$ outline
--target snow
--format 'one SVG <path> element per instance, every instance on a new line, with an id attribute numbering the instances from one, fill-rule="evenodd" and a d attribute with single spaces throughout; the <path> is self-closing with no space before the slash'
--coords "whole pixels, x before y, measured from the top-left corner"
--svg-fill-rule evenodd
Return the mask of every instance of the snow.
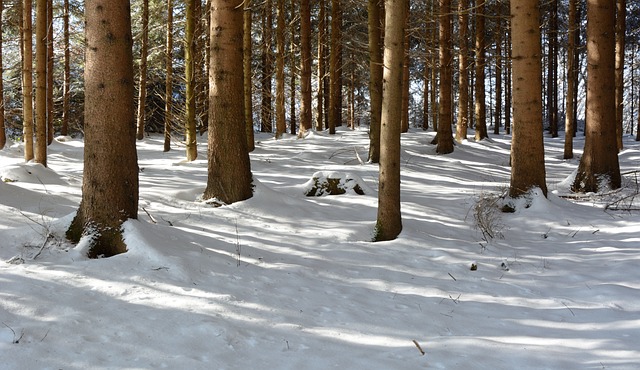
<path id="1" fill-rule="evenodd" d="M 430 143 L 435 133 L 416 130 L 402 135 L 402 192 L 403 232 L 395 241 L 370 243 L 376 219 L 378 167 L 367 163 L 368 137 L 365 128 L 353 131 L 342 129 L 335 135 L 315 131 L 301 141 L 290 135 L 279 141 L 259 133 L 256 151 L 251 154 L 256 194 L 247 201 L 216 208 L 198 200 L 206 185 L 206 136 L 200 137 L 199 160 L 186 164 L 180 147 L 163 154 L 161 136 L 153 135 L 138 143 L 140 171 L 140 213 L 123 226 L 128 252 L 109 259 L 88 260 L 85 245 L 71 246 L 63 237 L 81 198 L 82 140 L 58 137 L 49 148 L 49 168 L 23 161 L 21 143 L 0 151 L 0 250 L 0 368 L 9 369 L 467 369 L 640 369 L 640 216 L 637 211 L 611 211 L 604 206 L 637 189 L 633 174 L 625 177 L 625 190 L 567 198 L 578 160 L 562 160 L 562 140 L 546 138 L 548 199 L 535 190 L 525 199 L 515 199 L 516 213 L 487 212 L 484 220 L 500 238 L 488 238 L 476 226 L 477 202 L 484 198 L 497 207 L 509 182 L 509 136 L 495 136 L 482 142 L 464 141 L 448 156 L 437 155 Z M 352 178 L 365 188 L 365 196 L 350 191 L 343 195 L 311 197 L 303 195 L 313 176 Z M 625 136 L 625 149 L 620 155 L 622 172 L 638 169 L 640 144 Z"/>

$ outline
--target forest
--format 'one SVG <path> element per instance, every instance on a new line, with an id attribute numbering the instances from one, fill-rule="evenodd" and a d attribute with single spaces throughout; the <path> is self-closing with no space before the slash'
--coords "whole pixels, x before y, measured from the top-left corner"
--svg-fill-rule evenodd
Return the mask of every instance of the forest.
<path id="1" fill-rule="evenodd" d="M 0 96 L 0 333 L 1 367 L 79 369 L 144 368 L 244 369 L 262 366 L 277 369 L 521 368 L 633 369 L 640 357 L 638 238 L 640 127 L 640 3 L 622 0 L 367 0 L 109 0 L 0 0 Z"/>

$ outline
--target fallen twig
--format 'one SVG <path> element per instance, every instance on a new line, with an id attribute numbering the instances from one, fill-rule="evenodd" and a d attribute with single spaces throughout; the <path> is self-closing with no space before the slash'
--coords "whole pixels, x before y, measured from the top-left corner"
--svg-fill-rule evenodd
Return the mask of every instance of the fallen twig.
<path id="1" fill-rule="evenodd" d="M 157 223 L 153 216 L 143 207 L 142 206 L 143 211 L 147 214 L 153 224 L 157 224 Z"/>
<path id="2" fill-rule="evenodd" d="M 563 302 L 561 303 L 570 311 L 573 316 L 577 316 L 575 314 L 570 307 L 569 307 Z"/>
<path id="3" fill-rule="evenodd" d="M 415 340 L 413 340 L 413 342 L 421 354 L 422 355 L 424 356 L 425 355 L 425 351 L 421 348 L 420 344 Z"/>
<path id="4" fill-rule="evenodd" d="M 455 281 L 457 281 L 457 279 L 450 273 L 447 274 Z"/>

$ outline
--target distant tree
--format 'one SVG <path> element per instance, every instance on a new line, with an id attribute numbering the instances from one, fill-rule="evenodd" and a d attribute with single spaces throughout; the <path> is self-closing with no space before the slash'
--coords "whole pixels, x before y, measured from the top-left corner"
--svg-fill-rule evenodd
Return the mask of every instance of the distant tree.
<path id="1" fill-rule="evenodd" d="M 369 86 L 370 104 L 370 128 L 369 133 L 370 143 L 368 160 L 372 163 L 378 163 L 380 158 L 380 125 L 382 105 L 382 84 L 383 68 L 382 64 L 381 29 L 382 22 L 380 4 L 380 0 L 368 0 L 368 7 L 369 64 L 370 74 Z"/>
<path id="2" fill-rule="evenodd" d="M 36 131 L 35 162 L 39 163 L 46 167 L 47 165 L 47 0 L 37 0 L 36 5 L 36 67 L 35 71 L 36 77 L 35 123 Z"/>
<path id="3" fill-rule="evenodd" d="M 539 187 L 546 197 L 547 191 L 545 175 L 542 115 L 542 78 L 540 26 L 540 12 L 538 0 L 511 0 L 512 55 L 514 126 L 511 148 L 511 179 L 509 193 L 511 197 L 518 197 L 526 193 L 533 187 Z"/>
<path id="4" fill-rule="evenodd" d="M 5 112 L 4 99 L 4 87 L 3 80 L 4 79 L 0 78 L 0 150 L 4 148 L 6 144 Z M 0 75 L 2 75 L 4 71 L 3 60 L 3 17 L 2 15 L 4 7 L 3 0 L 0 0 Z"/>
<path id="5" fill-rule="evenodd" d="M 615 115 L 615 41 L 615 2 L 610 0 L 587 0 L 587 73 L 586 134 L 584 150 L 572 188 L 576 192 L 596 192 L 608 189 L 616 189 L 621 187 L 621 177 L 618 159 L 617 137 Z"/>
<path id="6" fill-rule="evenodd" d="M 496 103 L 495 107 L 494 134 L 499 135 L 502 122 L 502 112 L 503 90 L 502 91 L 503 84 L 502 80 L 503 70 L 502 39 L 504 31 L 503 24 L 503 2 L 497 2 L 494 7 L 496 11 L 495 53 L 495 99 Z"/>
<path id="7" fill-rule="evenodd" d="M 475 22 L 476 29 L 475 30 L 475 140 L 478 141 L 488 137 L 486 123 L 486 110 L 485 87 L 485 61 L 486 63 L 485 52 L 486 45 L 485 38 L 485 0 L 479 0 L 476 5 Z"/>
<path id="8" fill-rule="evenodd" d="M 33 113 L 33 73 L 33 45 L 32 22 L 32 0 L 24 0 L 23 7 L 23 12 L 22 23 L 23 27 L 22 36 L 22 79 L 23 113 L 23 127 L 24 157 L 25 161 L 29 161 L 34 158 L 33 136 L 34 132 Z"/>
<path id="9" fill-rule="evenodd" d="M 297 20 L 296 14 L 297 14 L 296 8 L 297 0 L 291 0 L 290 7 L 290 13 L 292 13 L 292 19 L 288 21 L 290 29 L 289 56 L 289 88 L 290 92 L 289 99 L 289 126 L 291 135 L 296 135 L 297 130 L 296 109 L 296 100 L 297 72 L 298 68 L 296 54 L 296 34 L 298 33 Z"/>
<path id="10" fill-rule="evenodd" d="M 196 81 L 195 77 L 196 63 L 196 42 L 195 38 L 196 26 L 196 2 L 201 0 L 186 0 L 185 17 L 185 43 L 184 47 L 185 57 L 185 128 L 186 153 L 187 161 L 192 161 L 197 159 L 196 115 L 196 92 L 195 87 Z"/>
<path id="11" fill-rule="evenodd" d="M 252 197 L 252 177 L 248 149 L 247 151 L 244 117 L 244 106 L 243 69 L 237 67 L 243 63 L 243 47 L 237 40 L 242 40 L 243 28 L 243 0 L 212 0 L 210 33 L 211 51 L 209 69 L 210 93 L 208 171 L 207 186 L 203 195 L 204 199 L 215 199 L 219 202 L 229 204 Z"/>
<path id="12" fill-rule="evenodd" d="M 285 80 L 284 75 L 285 53 L 285 29 L 284 0 L 277 0 L 276 15 L 276 83 L 276 100 L 275 104 L 276 108 L 276 139 L 282 138 L 282 137 L 286 130 L 285 105 Z"/>
<path id="13" fill-rule="evenodd" d="M 573 138 L 577 123 L 575 120 L 574 105 L 574 98 L 578 83 L 577 78 L 577 67 L 575 62 L 576 46 L 576 33 L 579 33 L 579 26 L 577 22 L 577 17 L 576 0 L 569 0 L 568 7 L 568 33 L 567 56 L 567 83 L 565 113 L 565 137 L 563 159 L 569 159 L 573 158 Z"/>
<path id="14" fill-rule="evenodd" d="M 337 126 L 341 126 L 342 122 L 342 15 L 341 0 L 331 0 L 331 35 L 330 40 L 331 44 L 330 53 L 330 77 L 329 134 L 335 134 Z"/>
<path id="15" fill-rule="evenodd" d="M 67 237 L 73 242 L 78 242 L 84 235 L 90 243 L 88 254 L 89 258 L 108 257 L 127 251 L 122 235 L 121 226 L 127 219 L 136 219 L 138 204 L 138 169 L 135 138 L 135 106 L 131 24 L 129 0 L 85 0 L 86 35 L 85 102 L 85 120 L 84 131 L 85 137 L 82 200 L 76 215 L 67 232 Z"/>
<path id="16" fill-rule="evenodd" d="M 272 60 L 272 29 L 273 23 L 272 0 L 266 0 L 263 5 L 262 24 L 262 44 L 261 67 L 261 123 L 260 132 L 273 132 L 272 89 L 272 77 L 273 73 Z"/>
<path id="17" fill-rule="evenodd" d="M 453 61 L 451 49 L 452 39 L 452 23 L 451 0 L 439 0 L 440 15 L 439 32 L 439 54 L 440 76 L 439 105 L 439 122 L 437 132 L 437 143 L 436 152 L 439 154 L 448 154 L 454 151 L 452 134 L 453 114 L 452 89 L 453 87 Z"/>
<path id="18" fill-rule="evenodd" d="M 325 93 L 324 95 L 326 76 L 326 47 L 325 43 L 326 33 L 326 7 L 325 0 L 319 0 L 318 21 L 317 45 L 318 53 L 317 57 L 318 61 L 317 72 L 317 82 L 318 88 L 316 108 L 317 112 L 316 121 L 316 131 L 322 131 L 324 128 L 324 124 L 326 121 L 324 117 L 326 113 L 324 107 Z"/>
<path id="19" fill-rule="evenodd" d="M 458 3 L 459 54 L 458 63 L 459 68 L 458 81 L 459 89 L 457 122 L 456 129 L 456 141 L 461 142 L 467 139 L 468 120 L 469 92 L 468 59 L 468 0 L 459 0 Z"/>
<path id="20" fill-rule="evenodd" d="M 616 0 L 616 21 L 615 54 L 615 112 L 616 128 L 617 146 L 620 152 L 623 148 L 623 143 L 622 139 L 623 133 L 624 92 L 625 45 L 626 31 L 626 0 Z"/>
<path id="21" fill-rule="evenodd" d="M 558 0 L 551 0 L 548 5 L 549 7 L 549 25 L 547 29 L 548 47 L 547 54 L 548 58 L 547 79 L 547 117 L 549 129 L 552 137 L 558 137 Z"/>
<path id="22" fill-rule="evenodd" d="M 145 115 L 146 106 L 147 74 L 148 44 L 149 34 L 148 30 L 149 24 L 149 0 L 142 0 L 142 17 L 141 21 L 142 25 L 142 33 L 140 43 L 140 59 L 139 72 L 138 95 L 137 122 L 137 133 L 136 138 L 141 141 L 144 137 Z"/>
<path id="23" fill-rule="evenodd" d="M 69 0 L 64 0 L 63 9 L 63 31 L 64 63 L 63 92 L 62 125 L 60 133 L 64 136 L 68 135 L 70 103 L 71 81 L 71 72 L 70 35 L 70 15 Z"/>
<path id="24" fill-rule="evenodd" d="M 311 56 L 311 25 L 310 0 L 300 0 L 300 32 L 301 38 L 300 43 L 301 57 L 300 64 L 301 74 L 300 78 L 301 90 L 300 115 L 300 122 L 299 137 L 304 137 L 308 131 L 312 126 L 312 101 L 311 78 L 312 59 Z"/>
<path id="25" fill-rule="evenodd" d="M 163 151 L 166 152 L 170 151 L 171 147 L 172 124 L 173 116 L 173 0 L 167 0 L 167 20 L 165 58 L 165 110 L 164 133 L 164 144 Z"/>
<path id="26" fill-rule="evenodd" d="M 400 197 L 400 122 L 402 111 L 402 79 L 404 56 L 403 43 L 404 35 L 404 24 L 407 0 L 385 0 L 385 6 L 384 57 L 382 114 L 381 119 L 381 143 L 379 174 L 378 210 L 374 241 L 394 240 L 400 233 L 402 228 Z"/>
<path id="27" fill-rule="evenodd" d="M 409 106 L 410 84 L 410 67 L 411 63 L 410 54 L 410 30 L 409 26 L 410 16 L 410 5 L 408 0 L 406 6 L 404 25 L 405 32 L 404 39 L 404 48 L 405 52 L 403 66 L 403 76 L 402 99 L 401 131 L 403 133 L 407 132 L 409 128 Z"/>
<path id="28" fill-rule="evenodd" d="M 244 91 L 244 111 L 247 142 L 247 146 L 249 153 L 255 149 L 255 145 L 253 121 L 253 99 L 252 94 L 253 90 L 252 75 L 252 23 L 253 11 L 251 5 L 251 0 L 246 0 L 243 15 L 243 24 L 244 28 L 243 35 L 243 45 Z"/>
<path id="29" fill-rule="evenodd" d="M 53 142 L 54 136 L 54 67 L 54 50 L 53 15 L 53 0 L 47 0 L 46 9 L 46 30 L 47 28 L 46 37 L 46 109 L 47 145 L 49 145 Z"/>

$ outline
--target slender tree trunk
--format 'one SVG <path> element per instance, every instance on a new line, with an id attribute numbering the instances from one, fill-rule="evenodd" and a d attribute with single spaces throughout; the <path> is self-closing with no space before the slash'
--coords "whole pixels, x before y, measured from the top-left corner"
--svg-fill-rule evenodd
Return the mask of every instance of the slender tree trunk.
<path id="1" fill-rule="evenodd" d="M 272 0 L 267 0 L 263 7 L 262 26 L 262 60 L 261 114 L 261 132 L 267 132 L 271 133 L 273 129 L 272 123 L 273 119 L 272 110 L 272 50 L 272 26 L 273 22 L 272 9 Z"/>
<path id="2" fill-rule="evenodd" d="M 46 24 L 47 30 L 46 43 L 47 47 L 46 53 L 47 57 L 46 74 L 46 86 L 47 84 L 46 93 L 47 141 L 47 145 L 49 145 L 53 142 L 54 136 L 54 111 L 55 113 L 54 104 L 54 64 L 53 19 L 53 0 L 47 0 L 47 9 Z"/>
<path id="3" fill-rule="evenodd" d="M 173 116 L 173 0 L 167 0 L 167 19 L 166 42 L 166 50 L 165 67 L 166 71 L 165 88 L 165 110 L 164 133 L 164 146 L 163 151 L 166 152 L 170 151 L 171 147 L 172 124 Z"/>
<path id="4" fill-rule="evenodd" d="M 468 74 L 468 11 L 468 4 L 467 0 L 458 0 L 458 6 L 459 40 L 459 74 L 458 81 L 459 88 L 458 109 L 458 113 L 456 129 L 456 141 L 461 142 L 467 139 L 468 119 L 468 111 L 469 89 L 468 83 L 469 79 Z"/>
<path id="5" fill-rule="evenodd" d="M 587 0 L 587 73 L 586 136 L 584 150 L 572 188 L 575 192 L 595 192 L 621 188 L 621 178 L 618 159 L 616 122 L 610 118 L 615 116 L 615 85 L 615 3 L 610 0 Z"/>
<path id="6" fill-rule="evenodd" d="M 5 114 L 4 97 L 4 87 L 3 80 L 4 79 L 0 78 L 0 151 L 4 148 L 6 144 Z M 2 75 L 4 71 L 3 62 L 3 15 L 2 17 L 4 7 L 3 0 L 0 0 L 0 75 Z"/>
<path id="7" fill-rule="evenodd" d="M 146 100 L 146 91 L 147 69 L 148 43 L 149 6 L 148 0 L 142 0 L 142 29 L 140 58 L 139 75 L 139 85 L 138 83 L 139 91 L 138 99 L 137 122 L 137 139 L 141 141 L 144 137 L 145 116 Z"/>
<path id="8" fill-rule="evenodd" d="M 475 54 L 475 116 L 475 140 L 478 141 L 488 138 L 486 120 L 485 82 L 485 6 L 486 0 L 478 0 L 479 2 L 476 6 Z"/>
<path id="9" fill-rule="evenodd" d="M 439 52 L 440 74 L 439 107 L 439 122 L 437 134 L 437 143 L 436 152 L 439 154 L 448 154 L 454 151 L 452 134 L 453 114 L 452 89 L 453 85 L 453 60 L 452 53 L 450 48 L 452 44 L 452 13 L 451 0 L 439 0 L 440 15 L 439 34 Z"/>
<path id="10" fill-rule="evenodd" d="M 495 56 L 496 60 L 495 73 L 495 99 L 496 103 L 495 110 L 494 135 L 500 135 L 500 128 L 502 124 L 502 72 L 503 74 L 502 62 L 503 58 L 502 53 L 502 37 L 504 31 L 502 25 L 502 2 L 495 5 L 497 9 L 496 26 L 496 30 L 495 34 L 496 39 Z"/>
<path id="11" fill-rule="evenodd" d="M 277 0 L 277 14 L 276 37 L 276 45 L 277 49 L 276 54 L 276 125 L 276 131 L 275 135 L 276 139 L 282 138 L 286 128 L 285 115 L 285 95 L 284 91 L 285 81 L 284 77 L 285 37 L 284 0 Z"/>
<path id="12" fill-rule="evenodd" d="M 432 114 L 431 113 L 432 121 L 432 126 L 434 131 L 437 132 L 438 130 L 439 114 L 436 113 L 439 112 L 437 99 L 438 91 L 438 79 L 437 79 L 439 67 L 439 54 L 434 50 L 438 50 L 438 16 L 434 16 L 433 21 L 434 25 L 432 28 L 429 36 L 430 42 L 429 44 L 432 50 L 431 57 L 430 99 Z M 437 14 L 437 2 L 432 0 L 432 14 Z"/>
<path id="13" fill-rule="evenodd" d="M 554 138 L 558 136 L 558 88 L 557 84 L 558 78 L 557 46 L 558 42 L 557 35 L 558 31 L 557 20 L 558 15 L 557 0 L 551 0 L 550 18 L 549 27 L 547 34 L 548 42 L 548 56 L 547 89 L 547 116 L 549 128 L 552 137 Z"/>
<path id="14" fill-rule="evenodd" d="M 310 5 L 309 0 L 301 0 L 300 5 L 300 10 L 301 58 L 301 93 L 300 116 L 300 122 L 299 137 L 304 137 L 312 126 L 312 99 L 311 76 L 312 61 L 311 56 L 311 22 Z"/>
<path id="15" fill-rule="evenodd" d="M 33 45 L 32 22 L 32 0 L 24 0 L 23 7 L 23 15 L 22 19 L 23 29 L 22 36 L 23 47 L 22 80 L 23 104 L 23 139 L 25 144 L 24 149 L 24 157 L 25 161 L 29 161 L 34 158 L 33 133 L 34 135 L 33 110 L 33 73 Z"/>
<path id="16" fill-rule="evenodd" d="M 244 91 L 244 112 L 247 142 L 247 148 L 249 152 L 255 151 L 255 146 L 253 114 L 253 96 L 252 67 L 252 20 L 253 12 L 251 0 L 246 0 L 243 16 L 243 24 L 244 28 L 243 33 L 243 45 Z"/>
<path id="17" fill-rule="evenodd" d="M 331 21 L 331 39 L 330 62 L 330 103 L 329 134 L 335 134 L 337 126 L 341 126 L 342 114 L 342 87 L 341 78 L 342 72 L 341 57 L 342 29 L 342 19 L 341 0 L 332 0 Z"/>
<path id="18" fill-rule="evenodd" d="M 298 30 L 296 22 L 296 17 L 292 16 L 289 22 L 290 24 L 290 51 L 289 55 L 290 67 L 290 97 L 289 104 L 290 118 L 289 120 L 290 134 L 295 136 L 297 131 L 296 128 L 297 124 L 296 119 L 296 81 L 297 65 L 295 36 Z M 296 4 L 297 0 L 291 0 L 291 14 L 296 14 Z"/>
<path id="19" fill-rule="evenodd" d="M 511 179 L 509 195 L 515 198 L 527 193 L 531 188 L 536 187 L 540 188 L 546 197 L 547 192 L 544 162 L 544 152 L 542 114 L 542 79 L 540 25 L 540 12 L 538 0 L 511 0 L 512 30 L 513 43 L 512 47 L 514 118 L 514 129 L 511 148 Z"/>
<path id="20" fill-rule="evenodd" d="M 506 69 L 505 73 L 506 77 L 505 86 L 505 132 L 507 135 L 511 134 L 511 125 L 512 103 L 512 64 L 511 37 L 512 33 L 511 28 L 511 20 L 507 18 L 507 29 L 508 31 L 507 36 L 505 39 L 505 49 L 507 50 Z"/>
<path id="21" fill-rule="evenodd" d="M 185 53 L 185 129 L 186 157 L 187 161 L 194 161 L 197 157 L 196 113 L 196 108 L 195 71 L 196 67 L 195 36 L 196 19 L 195 8 L 196 2 L 201 0 L 186 0 L 185 19 L 186 23 L 185 28 L 185 43 L 184 47 Z"/>
<path id="22" fill-rule="evenodd" d="M 409 129 L 409 105 L 410 83 L 410 57 L 409 53 L 410 47 L 409 18 L 410 20 L 410 5 L 408 0 L 406 6 L 404 25 L 405 30 L 404 43 L 404 47 L 405 53 L 403 65 L 403 76 L 402 99 L 401 133 L 407 133 Z"/>
<path id="23" fill-rule="evenodd" d="M 35 115 L 36 133 L 35 162 L 47 167 L 47 77 L 46 73 L 47 61 L 47 0 L 37 0 L 36 5 L 36 68 L 35 72 L 36 76 L 36 86 Z"/>
<path id="24" fill-rule="evenodd" d="M 68 135 L 69 125 L 70 95 L 71 74 L 70 71 L 70 54 L 69 31 L 69 0 L 64 0 L 63 11 L 63 28 L 64 66 L 63 89 L 63 97 L 62 120 L 61 135 L 65 136 Z"/>
<path id="25" fill-rule="evenodd" d="M 573 158 L 573 139 L 576 128 L 576 124 L 574 112 L 574 98 L 577 83 L 575 69 L 578 67 L 575 65 L 576 41 L 575 35 L 579 28 L 576 17 L 576 0 L 569 0 L 568 19 L 568 35 L 567 58 L 567 84 L 566 99 L 565 126 L 564 159 L 569 159 Z"/>
<path id="26" fill-rule="evenodd" d="M 370 163 L 379 163 L 380 157 L 380 125 L 382 105 L 382 79 L 383 75 L 381 37 L 381 19 L 380 0 L 369 0 L 368 5 L 368 24 L 369 46 L 369 63 L 370 75 L 369 84 L 370 106 L 370 128 L 369 133 L 370 145 L 368 159 Z"/>
<path id="27" fill-rule="evenodd" d="M 429 111 L 430 109 L 428 96 L 430 87 L 429 84 L 430 68 L 429 63 L 430 61 L 428 47 L 427 45 L 424 57 L 423 84 L 423 91 L 422 100 L 423 104 L 422 119 L 422 127 L 423 131 L 428 130 L 429 126 Z"/>
<path id="28" fill-rule="evenodd" d="M 374 241 L 394 240 L 400 233 L 402 228 L 400 197 L 400 121 L 402 113 L 402 79 L 404 56 L 404 29 L 403 25 L 406 11 L 406 0 L 385 0 L 385 22 L 383 86 L 383 94 L 381 124 L 381 146 L 379 176 L 378 211 Z"/>
<path id="29" fill-rule="evenodd" d="M 324 128 L 324 85 L 326 68 L 325 67 L 325 47 L 326 49 L 325 41 L 326 37 L 325 28 L 326 30 L 325 21 L 326 16 L 325 13 L 326 9 L 325 0 L 319 0 L 317 45 L 318 55 L 317 54 L 318 62 L 317 72 L 318 78 L 317 83 L 318 87 L 316 107 L 317 112 L 316 123 L 316 131 L 322 131 Z"/>
<path id="30" fill-rule="evenodd" d="M 617 137 L 617 147 L 620 152 L 623 148 L 623 123 L 624 101 L 624 67 L 625 47 L 626 25 L 626 0 L 616 0 L 616 4 L 617 12 L 616 17 L 615 58 L 615 100 L 616 110 L 615 114 Z"/>
<path id="31" fill-rule="evenodd" d="M 214 199 L 218 202 L 229 204 L 252 197 L 252 177 L 245 130 L 243 94 L 243 69 L 237 67 L 243 63 L 243 48 L 239 40 L 243 40 L 243 19 L 242 0 L 212 0 L 211 12 L 210 36 L 211 44 L 210 67 L 209 78 L 210 90 L 208 177 L 207 186 L 203 195 L 203 199 Z"/>
<path id="32" fill-rule="evenodd" d="M 138 169 L 135 138 L 135 107 L 131 25 L 129 0 L 85 0 L 85 14 L 86 24 L 85 113 L 84 131 L 85 135 L 82 200 L 76 215 L 67 232 L 67 237 L 75 243 L 83 237 L 90 243 L 88 254 L 90 258 L 107 257 L 126 252 L 126 246 L 122 238 L 121 225 L 128 219 L 136 219 L 138 206 Z"/>

